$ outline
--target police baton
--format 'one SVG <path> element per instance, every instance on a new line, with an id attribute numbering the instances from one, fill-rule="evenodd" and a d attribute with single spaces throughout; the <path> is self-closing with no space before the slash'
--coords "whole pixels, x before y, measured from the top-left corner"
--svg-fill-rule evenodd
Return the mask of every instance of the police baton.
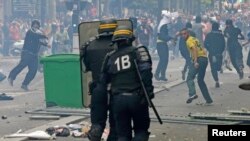
<path id="1" fill-rule="evenodd" d="M 142 80 L 141 74 L 140 74 L 137 62 L 135 59 L 134 62 L 136 68 L 137 74 L 140 80 L 141 85 L 143 89 L 144 94 L 146 98 L 148 104 L 150 108 L 152 108 L 160 124 L 163 124 L 161 119 L 153 103 L 149 97 L 144 84 Z"/>

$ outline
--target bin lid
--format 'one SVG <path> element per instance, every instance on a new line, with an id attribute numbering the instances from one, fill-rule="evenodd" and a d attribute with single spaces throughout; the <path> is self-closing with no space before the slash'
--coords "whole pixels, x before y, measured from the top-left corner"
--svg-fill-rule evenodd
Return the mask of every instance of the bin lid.
<path id="1" fill-rule="evenodd" d="M 42 63 L 47 62 L 77 62 L 81 59 L 80 58 L 79 54 L 57 54 L 55 55 L 45 56 L 41 58 L 40 62 Z"/>

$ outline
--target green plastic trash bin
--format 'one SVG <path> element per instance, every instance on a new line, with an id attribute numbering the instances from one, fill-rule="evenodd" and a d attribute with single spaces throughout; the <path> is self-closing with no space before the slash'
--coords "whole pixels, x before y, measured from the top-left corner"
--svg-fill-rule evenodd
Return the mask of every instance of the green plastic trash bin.
<path id="1" fill-rule="evenodd" d="M 80 59 L 79 55 L 75 54 L 60 54 L 56 55 L 53 55 L 41 58 L 41 63 L 43 63 L 44 75 L 45 96 L 46 104 L 47 107 L 56 106 L 62 107 L 77 108 L 82 108 L 83 106 L 82 82 Z"/>

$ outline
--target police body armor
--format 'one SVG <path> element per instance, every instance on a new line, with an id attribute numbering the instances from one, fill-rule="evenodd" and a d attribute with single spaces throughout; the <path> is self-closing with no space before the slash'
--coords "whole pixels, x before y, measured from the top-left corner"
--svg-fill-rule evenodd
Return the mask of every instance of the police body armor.
<path id="1" fill-rule="evenodd" d="M 112 35 L 101 35 L 94 38 L 86 44 L 85 48 L 84 57 L 84 63 L 86 67 L 86 71 L 91 71 L 92 73 L 92 78 L 94 82 L 99 81 L 99 78 L 102 65 L 104 59 L 107 53 L 111 52 L 114 48 L 113 46 L 110 46 Z"/>
<path id="2" fill-rule="evenodd" d="M 112 75 L 110 80 L 112 85 L 111 90 L 112 94 L 117 94 L 125 92 L 134 92 L 140 89 L 140 82 L 138 79 L 138 77 L 136 72 L 134 63 L 134 59 L 136 59 L 136 51 L 135 53 L 136 47 L 131 46 L 133 47 L 127 47 L 119 50 L 108 55 L 109 56 L 108 63 L 107 61 L 108 68 L 107 72 Z"/>

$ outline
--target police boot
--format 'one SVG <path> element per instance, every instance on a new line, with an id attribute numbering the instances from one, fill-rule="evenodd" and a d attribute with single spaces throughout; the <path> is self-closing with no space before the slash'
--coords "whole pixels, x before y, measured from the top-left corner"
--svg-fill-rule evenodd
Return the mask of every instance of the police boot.
<path id="1" fill-rule="evenodd" d="M 101 139 L 103 131 L 100 125 L 92 125 L 90 130 L 87 135 L 88 135 L 89 140 L 92 141 L 101 141 Z"/>
<path id="2" fill-rule="evenodd" d="M 150 133 L 148 132 L 137 132 L 139 133 L 135 133 L 135 135 L 133 139 L 131 140 L 134 141 L 148 141 L 149 139 L 149 137 Z"/>

